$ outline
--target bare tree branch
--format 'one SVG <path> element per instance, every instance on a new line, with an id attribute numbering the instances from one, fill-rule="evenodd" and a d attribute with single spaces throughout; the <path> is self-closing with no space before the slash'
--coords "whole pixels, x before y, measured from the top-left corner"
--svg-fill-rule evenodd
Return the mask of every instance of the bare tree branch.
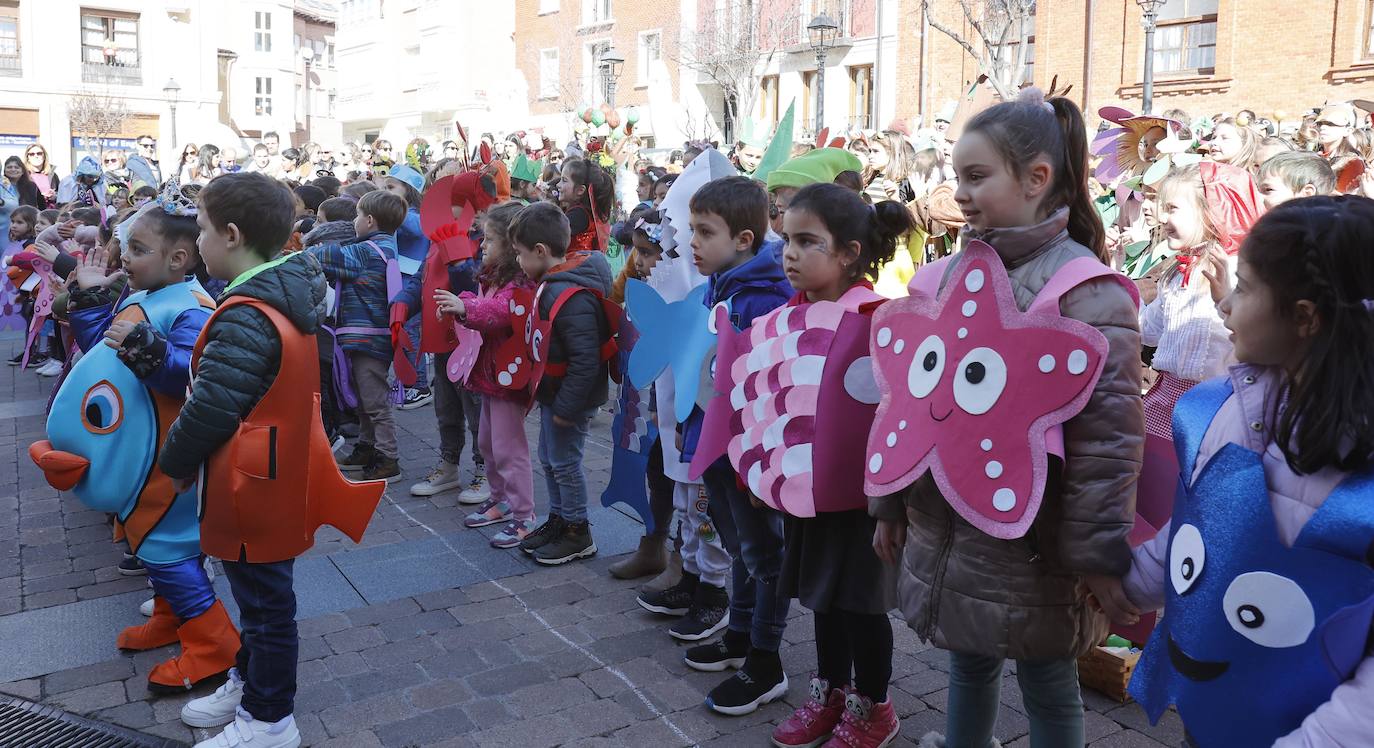
<path id="1" fill-rule="evenodd" d="M 86 150 L 90 152 L 90 139 L 95 138 L 97 145 L 97 151 L 103 159 L 104 142 L 107 137 L 121 131 L 129 115 L 126 101 L 107 90 L 103 92 L 88 91 L 71 96 L 68 100 L 68 113 L 72 131 L 79 133 L 86 142 Z"/>
<path id="2" fill-rule="evenodd" d="M 929 0 L 922 0 L 922 12 L 930 26 L 953 40 L 970 56 L 978 61 L 980 69 L 1001 98 L 1008 100 L 1014 98 L 1023 81 L 1025 65 L 1029 56 L 1029 30 L 1035 14 L 1035 0 L 958 0 L 959 7 L 972 34 L 967 36 L 937 18 Z"/>

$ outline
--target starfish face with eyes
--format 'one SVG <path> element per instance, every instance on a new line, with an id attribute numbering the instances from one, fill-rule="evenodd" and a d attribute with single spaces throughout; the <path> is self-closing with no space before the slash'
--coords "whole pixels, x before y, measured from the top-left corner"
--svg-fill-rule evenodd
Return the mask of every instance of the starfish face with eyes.
<path id="1" fill-rule="evenodd" d="M 1046 433 L 1078 413 L 1086 403 L 1101 372 L 1107 349 L 1107 339 L 1091 325 L 1061 316 L 1055 303 L 1045 311 L 1019 311 L 1002 261 L 989 245 L 975 241 L 960 255 L 943 290 L 934 297 L 920 293 L 885 304 L 873 317 L 871 345 L 875 375 L 882 397 L 868 441 L 865 488 L 868 495 L 887 495 L 903 489 L 929 470 L 947 501 L 968 521 L 994 537 L 1019 538 L 1030 528 L 1043 496 L 1047 472 L 1047 455 L 1056 439 Z"/>

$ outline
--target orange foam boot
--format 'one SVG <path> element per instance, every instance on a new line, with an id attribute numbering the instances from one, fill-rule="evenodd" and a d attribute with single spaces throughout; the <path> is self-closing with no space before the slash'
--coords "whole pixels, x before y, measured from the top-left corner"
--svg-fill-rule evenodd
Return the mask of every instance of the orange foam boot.
<path id="1" fill-rule="evenodd" d="M 183 649 L 178 657 L 155 666 L 149 675 L 149 689 L 156 691 L 176 691 L 189 690 L 202 681 L 226 673 L 235 663 L 240 644 L 240 637 L 222 603 L 218 600 L 206 612 L 182 625 L 177 632 Z"/>
<path id="2" fill-rule="evenodd" d="M 154 612 L 150 619 L 142 625 L 128 627 L 118 635 L 117 645 L 120 649 L 141 651 L 169 645 L 178 641 L 177 629 L 182 623 L 172 610 L 169 603 L 161 596 L 154 596 Z"/>

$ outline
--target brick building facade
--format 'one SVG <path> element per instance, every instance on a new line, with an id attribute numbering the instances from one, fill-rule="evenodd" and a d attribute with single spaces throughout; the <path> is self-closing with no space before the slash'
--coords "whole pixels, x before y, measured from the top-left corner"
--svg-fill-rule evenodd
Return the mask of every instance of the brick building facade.
<path id="1" fill-rule="evenodd" d="M 1178 107 L 1196 116 L 1251 108 L 1261 116 L 1293 121 L 1303 112 L 1326 101 L 1374 97 L 1374 3 L 1369 0 L 1315 0 L 1299 5 L 1273 0 L 1169 0 L 1162 11 L 1156 35 L 1154 112 Z M 1033 81 L 1044 88 L 1056 74 L 1060 85 L 1074 85 L 1070 96 L 1090 111 L 1113 104 L 1138 112 L 1141 107 L 1144 43 L 1140 9 L 1134 0 L 1039 0 L 1035 20 Z M 978 63 L 946 35 L 932 28 L 924 32 L 920 0 L 900 0 L 898 14 L 897 112 L 900 117 L 918 117 L 922 111 L 934 112 L 956 97 L 978 74 Z M 957 0 L 933 0 L 933 10 L 948 22 L 962 20 Z M 966 23 L 955 25 L 967 33 Z"/>

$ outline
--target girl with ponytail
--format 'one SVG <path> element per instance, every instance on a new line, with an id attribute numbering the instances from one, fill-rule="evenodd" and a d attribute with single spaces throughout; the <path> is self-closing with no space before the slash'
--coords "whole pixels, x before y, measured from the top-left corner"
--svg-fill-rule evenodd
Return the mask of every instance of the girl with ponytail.
<path id="1" fill-rule="evenodd" d="M 999 539 L 975 527 L 953 509 L 929 474 L 895 495 L 869 498 L 869 511 L 878 521 L 873 543 L 880 558 L 900 566 L 899 606 L 918 635 L 951 653 L 946 735 L 929 734 L 920 745 L 992 746 L 1005 658 L 1015 659 L 1033 745 L 1084 745 L 1083 709 L 1075 661 L 1105 637 L 1108 617 L 1128 623 L 1136 613 L 1122 592 L 1121 579 L 1130 568 L 1136 487 L 1144 443 L 1139 332 L 1135 300 L 1118 278 L 1105 276 L 1083 282 L 1061 296 L 1060 313 L 1099 329 L 1109 344 L 1102 371 L 1083 410 L 1063 425 L 1063 457 L 1051 456 L 1042 502 L 1031 528 L 1020 538 Z M 1079 258 L 1104 260 L 1104 230 L 1088 194 L 1086 133 L 1081 112 L 1068 98 L 1045 100 L 1039 90 L 1027 89 L 1018 100 L 995 105 L 971 119 L 952 153 L 959 184 L 954 196 L 968 223 L 961 238 L 982 240 L 995 249 L 1006 269 L 1017 305 L 1023 312 L 1062 267 Z M 1003 397 L 1036 397 L 1036 392 L 1009 390 Z"/>
<path id="2" fill-rule="evenodd" d="M 817 672 L 811 683 L 810 698 L 773 732 L 773 744 L 779 746 L 815 746 L 834 735 L 826 745 L 883 746 L 896 735 L 900 726 L 887 691 L 892 672 L 893 637 L 887 612 L 895 605 L 895 567 L 881 563 L 871 544 L 876 523 L 863 508 L 842 511 L 823 511 L 809 518 L 785 517 L 785 552 L 779 588 L 815 613 Z M 806 186 L 794 195 L 783 217 L 783 265 L 789 281 L 797 292 L 787 306 L 839 301 L 857 286 L 867 289 L 868 303 L 852 295 L 841 304 L 858 304 L 857 312 L 868 316 L 885 301 L 872 292 L 871 278 L 895 255 L 898 238 L 913 229 L 912 214 L 899 202 L 883 201 L 870 208 L 856 192 L 829 182 Z M 862 464 L 853 464 L 857 488 Z M 801 319 L 800 310 L 793 310 L 791 319 Z"/>

